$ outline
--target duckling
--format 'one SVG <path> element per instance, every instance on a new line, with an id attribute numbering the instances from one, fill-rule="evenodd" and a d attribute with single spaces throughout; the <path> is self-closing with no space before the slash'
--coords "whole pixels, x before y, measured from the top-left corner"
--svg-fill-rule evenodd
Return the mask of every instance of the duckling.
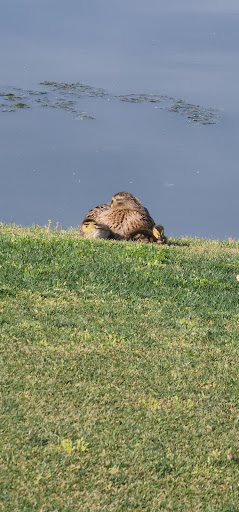
<path id="1" fill-rule="evenodd" d="M 164 231 L 164 227 L 160 225 L 162 224 L 156 224 L 158 225 L 153 228 L 156 229 L 159 234 L 157 242 L 159 244 L 169 244 L 169 242 L 168 238 L 165 234 Z"/>
<path id="2" fill-rule="evenodd" d="M 155 223 L 148 211 L 137 198 L 128 192 L 119 192 L 112 197 L 111 203 L 107 203 L 96 207 L 89 211 L 83 220 L 80 230 L 82 231 L 85 223 L 90 220 L 102 225 L 109 227 L 115 237 L 126 239 L 130 237 L 132 233 L 137 233 L 141 230 L 152 230 L 155 224 Z"/>
<path id="3" fill-rule="evenodd" d="M 168 239 L 166 235 L 164 233 L 164 228 L 162 225 L 158 225 L 153 227 L 153 229 L 149 230 L 145 229 L 134 232 L 128 237 L 128 240 L 138 241 L 146 243 L 151 243 L 155 242 L 158 244 L 168 244 Z"/>
<path id="4" fill-rule="evenodd" d="M 155 227 L 154 225 L 153 232 L 154 236 L 156 236 L 157 240 L 155 241 L 159 244 L 169 244 L 169 241 L 167 236 L 165 235 L 164 228 L 162 225 L 156 225 Z"/>
<path id="5" fill-rule="evenodd" d="M 85 222 L 81 224 L 80 231 L 81 236 L 85 238 L 92 239 L 107 239 L 112 238 L 112 233 L 110 229 L 106 226 L 99 224 L 98 224 L 94 221 L 90 220 L 86 220 Z"/>

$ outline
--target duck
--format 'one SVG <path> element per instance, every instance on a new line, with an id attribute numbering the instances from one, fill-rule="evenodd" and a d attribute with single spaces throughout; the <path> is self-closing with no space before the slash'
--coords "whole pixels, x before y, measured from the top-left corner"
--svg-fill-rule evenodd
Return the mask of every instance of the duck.
<path id="1" fill-rule="evenodd" d="M 151 239 L 160 243 L 166 243 L 167 237 L 165 237 L 162 225 L 159 230 L 156 228 L 155 223 L 146 207 L 143 206 L 139 199 L 128 192 L 119 192 L 112 196 L 111 202 L 97 206 L 89 211 L 84 218 L 80 226 L 80 235 L 87 238 L 108 238 L 122 240 L 133 240 L 150 241 Z M 163 230 L 163 238 L 162 235 L 162 228 Z M 108 233 L 108 236 L 104 236 Z"/>

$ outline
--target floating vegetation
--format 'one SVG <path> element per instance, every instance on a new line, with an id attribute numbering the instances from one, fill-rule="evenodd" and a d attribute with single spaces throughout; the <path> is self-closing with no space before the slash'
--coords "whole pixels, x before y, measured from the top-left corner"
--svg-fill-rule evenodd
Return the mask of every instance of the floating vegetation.
<path id="1" fill-rule="evenodd" d="M 168 107 L 168 111 L 179 113 L 186 116 L 190 120 L 200 123 L 204 125 L 212 124 L 216 124 L 217 118 L 219 117 L 216 113 L 214 109 L 207 108 L 207 109 L 200 106 L 188 103 L 183 100 L 176 100 L 172 106 Z"/>
<path id="2" fill-rule="evenodd" d="M 43 81 L 45 82 L 40 82 L 40 85 L 49 86 L 53 88 L 53 90 L 58 91 L 62 93 L 68 92 L 69 94 L 73 94 L 79 97 L 83 95 L 83 96 L 98 97 L 103 97 L 107 95 L 107 93 L 104 89 L 100 88 L 95 88 L 89 85 L 80 83 L 81 82 L 71 83 L 60 83 L 52 81 Z"/>
<path id="3" fill-rule="evenodd" d="M 15 108 L 30 108 L 27 104 L 23 103 L 19 102 L 21 103 L 17 103 L 13 106 L 15 106 Z"/>
<path id="4" fill-rule="evenodd" d="M 164 97 L 165 96 L 153 95 L 142 95 L 144 94 L 136 95 L 133 94 L 129 95 L 119 96 L 120 101 L 135 103 L 147 102 L 156 103 L 160 103 Z"/>
<path id="5" fill-rule="evenodd" d="M 164 95 L 150 95 L 152 94 L 144 95 L 143 94 L 139 95 L 132 94 L 130 95 L 119 96 L 120 101 L 135 103 L 149 102 L 150 103 L 161 103 L 160 107 L 156 107 L 166 110 L 182 114 L 190 120 L 206 125 L 211 124 L 216 124 L 218 117 L 215 109 L 202 107 L 200 105 L 196 105 L 188 103 L 183 100 L 177 100 L 171 97 Z"/>
<path id="6" fill-rule="evenodd" d="M 80 120 L 87 119 L 91 120 L 95 118 L 89 113 L 82 109 L 82 99 L 100 98 L 108 100 L 112 99 L 124 102 L 139 104 L 140 103 L 150 103 L 157 104 L 155 108 L 181 114 L 190 121 L 206 125 L 216 124 L 219 118 L 219 114 L 217 110 L 210 108 L 206 108 L 199 105 L 190 104 L 183 100 L 164 95 L 142 94 L 116 95 L 110 95 L 105 89 L 92 87 L 92 86 L 79 82 L 73 83 L 67 83 L 51 81 L 44 81 L 39 84 L 47 90 L 36 91 L 13 88 L 9 91 L 1 91 L 0 94 L 2 101 L 0 108 L 2 112 L 12 112 L 22 108 L 31 108 L 36 106 L 61 109 L 73 114 L 76 120 Z"/>
<path id="7" fill-rule="evenodd" d="M 3 97 L 8 100 L 8 99 L 11 100 L 18 99 L 21 97 L 19 96 L 14 95 L 16 94 L 10 93 L 0 93 L 0 97 Z"/>

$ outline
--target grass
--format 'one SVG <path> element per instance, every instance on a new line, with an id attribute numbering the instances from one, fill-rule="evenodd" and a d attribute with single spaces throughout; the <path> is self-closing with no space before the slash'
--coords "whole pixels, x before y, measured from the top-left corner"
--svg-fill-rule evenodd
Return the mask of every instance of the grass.
<path id="1" fill-rule="evenodd" d="M 238 306 L 239 242 L 226 242 L 184 239 L 174 240 L 170 246 L 153 246 L 130 242 L 80 240 L 76 230 L 61 231 L 0 225 L 0 317 L 3 385 L 1 506 L 3 511 L 39 512 L 182 511 L 239 512 L 239 407 Z"/>

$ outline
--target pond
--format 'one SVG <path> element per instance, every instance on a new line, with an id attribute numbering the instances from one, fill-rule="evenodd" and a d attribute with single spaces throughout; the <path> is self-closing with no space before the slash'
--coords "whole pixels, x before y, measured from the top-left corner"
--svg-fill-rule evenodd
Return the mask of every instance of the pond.
<path id="1" fill-rule="evenodd" d="M 0 222 L 16 222 L 20 225 L 47 224 L 50 218 L 52 226 L 77 227 L 88 210 L 98 204 L 108 202 L 114 193 L 123 190 L 133 193 L 146 205 L 156 222 L 164 225 L 168 236 L 194 236 L 225 239 L 229 237 L 238 239 L 238 194 L 239 190 L 238 139 L 239 108 L 238 99 L 239 67 L 239 6 L 237 0 L 202 0 L 198 2 L 171 0 L 167 3 L 162 0 L 123 0 L 119 2 L 90 0 L 56 0 L 2 0 L 0 26 L 1 61 L 0 88 L 0 129 L 1 153 Z"/>

